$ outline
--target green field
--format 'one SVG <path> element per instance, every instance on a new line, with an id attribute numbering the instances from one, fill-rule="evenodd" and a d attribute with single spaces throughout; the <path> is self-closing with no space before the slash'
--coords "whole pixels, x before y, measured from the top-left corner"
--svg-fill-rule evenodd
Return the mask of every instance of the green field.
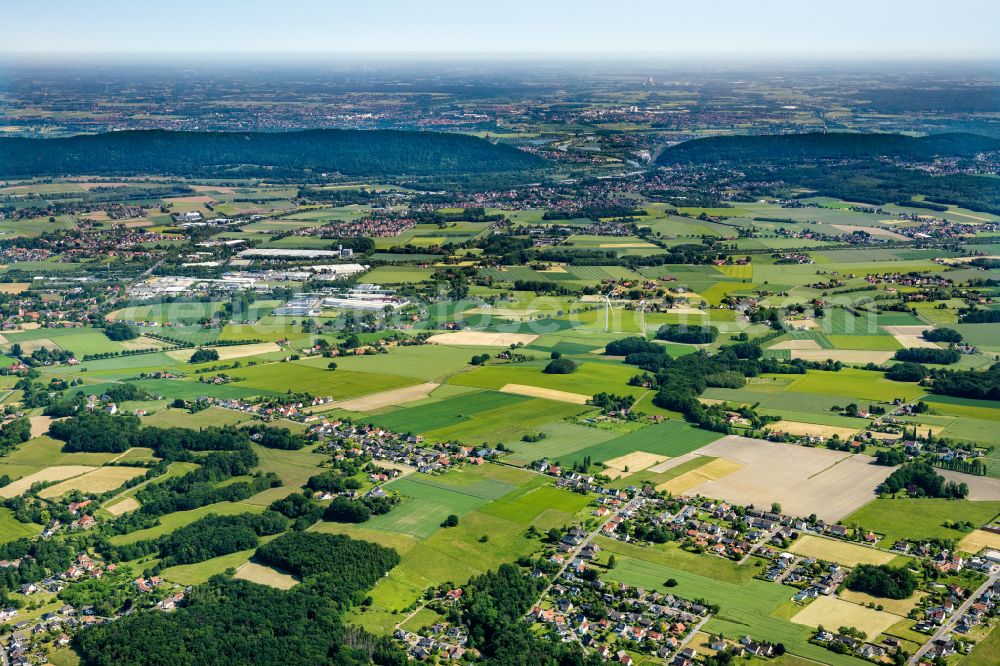
<path id="1" fill-rule="evenodd" d="M 271 363 L 229 371 L 229 375 L 241 378 L 237 386 L 242 389 L 262 389 L 280 394 L 289 391 L 308 392 L 316 396 L 330 396 L 336 399 L 345 399 L 419 383 L 416 379 L 394 375 L 343 370 L 332 371 L 318 368 L 299 362 Z"/>
<path id="2" fill-rule="evenodd" d="M 719 613 L 704 626 L 707 632 L 723 632 L 728 638 L 750 634 L 754 639 L 783 643 L 791 653 L 823 663 L 838 666 L 856 665 L 862 662 L 854 657 L 836 654 L 807 642 L 814 630 L 773 615 L 795 592 L 795 588 L 752 579 L 740 584 L 721 580 L 706 571 L 704 576 L 636 557 L 636 550 L 630 549 L 625 553 L 615 548 L 618 558 L 618 566 L 607 575 L 610 579 L 646 589 L 666 591 L 691 599 L 703 599 L 720 607 Z M 679 585 L 668 590 L 662 585 L 667 578 L 675 578 Z M 610 550 L 616 542 L 607 544 Z"/>
<path id="3" fill-rule="evenodd" d="M 153 539 L 176 530 L 210 514 L 223 515 L 231 515 L 248 512 L 262 512 L 264 507 L 244 503 L 222 502 L 187 511 L 180 511 L 162 516 L 157 526 L 121 535 L 112 536 L 109 541 L 116 545 L 129 544 L 148 539 Z"/>
<path id="4" fill-rule="evenodd" d="M 42 531 L 42 526 L 32 523 L 23 523 L 15 519 L 13 511 L 5 507 L 0 507 L 0 543 L 4 543 L 22 538 L 32 537 L 38 534 Z"/>
<path id="5" fill-rule="evenodd" d="M 637 451 L 641 451 L 667 457 L 677 457 L 693 451 L 719 438 L 720 434 L 694 428 L 682 422 L 674 421 L 666 421 L 659 424 L 650 426 L 574 452 L 571 456 L 567 456 L 559 461 L 566 466 L 590 456 L 594 462 L 610 460 Z"/>
<path id="6" fill-rule="evenodd" d="M 365 524 L 371 529 L 410 535 L 418 538 L 425 539 L 440 529 L 440 524 L 450 514 L 461 516 L 488 503 L 491 499 L 463 490 L 451 489 L 442 484 L 427 483 L 413 475 L 387 485 L 388 488 L 404 496 L 403 502 L 389 513 L 381 516 L 374 517 Z"/>
<path id="7" fill-rule="evenodd" d="M 846 525 L 859 524 L 863 530 L 869 530 L 885 535 L 885 541 L 890 544 L 896 540 L 918 540 L 924 538 L 944 538 L 961 540 L 964 532 L 944 527 L 944 521 L 968 521 L 977 526 L 982 526 L 1000 515 L 1000 501 L 977 502 L 961 500 L 899 498 L 901 499 L 876 499 L 843 519 L 842 523 Z"/>

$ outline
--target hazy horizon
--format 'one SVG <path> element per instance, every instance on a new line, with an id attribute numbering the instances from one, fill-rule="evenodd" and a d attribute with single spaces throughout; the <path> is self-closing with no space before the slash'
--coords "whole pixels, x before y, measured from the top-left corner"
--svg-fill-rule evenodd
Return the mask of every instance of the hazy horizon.
<path id="1" fill-rule="evenodd" d="M 835 13 L 821 6 L 787 0 L 775 0 L 764 6 L 735 2 L 685 4 L 624 0 L 609 10 L 606 5 L 558 0 L 542 3 L 512 0 L 498 13 L 492 5 L 445 0 L 411 3 L 395 0 L 367 3 L 333 3 L 307 0 L 276 10 L 274 5 L 257 0 L 203 3 L 181 0 L 167 6 L 109 0 L 89 4 L 90 11 L 81 11 L 79 4 L 53 0 L 43 13 L 25 2 L 7 6 L 0 34 L 4 57 L 102 55 L 142 56 L 246 55 L 350 58 L 392 54 L 399 57 L 444 58 L 503 58 L 646 57 L 720 60 L 748 56 L 763 59 L 801 58 L 851 60 L 987 61 L 1000 58 L 1000 44 L 993 33 L 1000 22 L 1000 6 L 980 0 L 957 0 L 944 9 L 929 0 L 872 2 L 844 0 Z"/>

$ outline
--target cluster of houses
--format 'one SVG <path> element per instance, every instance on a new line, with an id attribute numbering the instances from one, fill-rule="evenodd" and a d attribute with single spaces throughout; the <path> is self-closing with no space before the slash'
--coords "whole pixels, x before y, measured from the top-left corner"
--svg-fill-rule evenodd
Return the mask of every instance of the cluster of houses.
<path id="1" fill-rule="evenodd" d="M 116 618 L 99 616 L 92 606 L 83 606 L 78 609 L 67 603 L 57 610 L 48 612 L 33 621 L 24 620 L 11 624 L 10 634 L 2 638 L 5 647 L 0 654 L 0 664 L 7 666 L 24 666 L 49 663 L 43 646 L 50 644 L 54 647 L 64 647 L 70 644 L 72 634 L 82 628 L 111 621 Z M 100 577 L 102 573 L 115 571 L 117 565 L 111 564 L 105 566 L 84 554 L 79 554 L 76 562 L 60 577 L 58 585 L 41 584 L 49 591 L 56 592 L 64 587 L 65 583 L 84 579 L 88 577 Z M 165 595 L 151 607 L 162 611 L 173 611 L 184 599 L 190 587 Z M 136 590 L 142 593 L 152 593 L 163 585 L 163 581 L 157 577 L 135 579 L 132 584 Z M 16 608 L 0 609 L 0 622 L 8 622 L 15 619 L 19 612 Z M 124 614 L 135 612 L 146 605 L 132 605 Z"/>
<path id="2" fill-rule="evenodd" d="M 104 621 L 89 607 L 77 609 L 67 604 L 58 610 L 45 613 L 35 621 L 15 621 L 21 610 L 12 607 L 0 610 L 0 623 L 9 623 L 11 628 L 10 634 L 2 639 L 6 649 L 0 655 L 0 661 L 8 666 L 24 666 L 35 663 L 45 663 L 45 657 L 38 648 L 51 640 L 55 646 L 66 646 L 70 640 L 69 632 Z M 113 563 L 106 564 L 85 553 L 79 553 L 74 561 L 65 571 L 40 581 L 21 585 L 20 593 L 26 597 L 40 592 L 57 593 L 71 583 L 92 578 L 99 578 L 116 570 L 117 566 Z M 0 569 L 21 566 L 22 559 L 14 560 L 0 560 Z"/>
<path id="3" fill-rule="evenodd" d="M 679 654 L 692 635 L 711 612 L 710 607 L 672 595 L 633 588 L 621 583 L 609 585 L 597 580 L 588 583 L 572 574 L 564 577 L 565 581 L 553 585 L 543 599 L 531 609 L 528 620 L 545 628 L 553 639 L 578 642 L 608 660 L 613 659 L 623 664 L 632 664 L 632 654 L 644 654 L 667 659 Z M 605 615 L 592 612 L 598 606 L 612 609 Z M 621 646 L 629 646 L 629 650 L 614 649 Z"/>
<path id="4" fill-rule="evenodd" d="M 811 642 L 821 645 L 832 651 L 844 654 L 852 654 L 860 658 L 879 663 L 885 663 L 888 658 L 900 651 L 900 640 L 890 636 L 885 637 L 881 643 L 868 642 L 856 637 L 838 633 L 823 629 L 819 631 L 812 637 Z"/>
<path id="5" fill-rule="evenodd" d="M 297 400 L 286 403 L 271 401 L 259 401 L 255 402 L 233 398 L 226 399 L 207 396 L 201 396 L 195 401 L 223 408 L 253 414 L 265 419 L 282 418 L 298 421 L 307 422 L 311 420 L 317 420 L 321 417 L 309 414 L 309 409 L 329 404 L 335 401 L 332 396 L 316 396 L 306 400 Z M 226 383 L 222 381 L 211 383 Z"/>
<path id="6" fill-rule="evenodd" d="M 57 610 L 45 613 L 35 622 L 22 621 L 13 624 L 9 635 L 5 637 L 4 648 L 0 653 L 0 661 L 7 666 L 28 666 L 32 664 L 48 663 L 41 646 L 50 642 L 56 647 L 64 647 L 70 644 L 71 638 L 70 633 L 82 628 L 103 622 L 104 619 L 94 615 L 91 608 L 83 608 L 78 610 L 67 603 Z M 0 618 L 4 618 L 5 611 L 0 614 Z"/>
<path id="7" fill-rule="evenodd" d="M 466 627 L 445 621 L 440 621 L 415 633 L 399 627 L 392 636 L 403 643 L 409 656 L 417 660 L 423 661 L 436 657 L 438 661 L 451 662 L 467 659 L 475 659 L 479 657 L 478 649 L 468 647 L 468 633 Z M 450 610 L 463 596 L 464 592 L 461 587 L 451 589 L 439 589 L 437 595 L 427 603 L 427 607 L 435 610 L 446 617 Z"/>
<path id="8" fill-rule="evenodd" d="M 950 622 L 956 634 L 968 635 L 975 627 L 987 624 L 997 613 L 1000 600 L 1000 580 L 994 580 L 963 612 L 962 607 L 968 597 L 967 591 L 954 584 L 948 586 L 946 596 L 923 609 L 923 618 L 914 628 L 918 631 L 930 634 L 935 632 L 943 625 Z"/>
<path id="9" fill-rule="evenodd" d="M 335 458 L 342 458 L 367 456 L 374 460 L 381 460 L 429 474 L 442 473 L 448 469 L 466 464 L 481 465 L 498 454 L 498 450 L 482 447 L 473 447 L 450 444 L 423 445 L 423 437 L 411 434 L 404 435 L 368 424 L 357 424 L 340 420 L 325 420 L 310 427 L 306 433 L 320 443 L 319 451 L 333 454 Z"/>

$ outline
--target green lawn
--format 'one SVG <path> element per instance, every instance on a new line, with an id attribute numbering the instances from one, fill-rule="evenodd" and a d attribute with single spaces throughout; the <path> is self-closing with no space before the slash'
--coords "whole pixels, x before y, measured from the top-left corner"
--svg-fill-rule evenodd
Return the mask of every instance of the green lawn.
<path id="1" fill-rule="evenodd" d="M 374 517 L 365 524 L 371 529 L 406 534 L 420 538 L 426 538 L 438 531 L 442 522 L 448 515 L 455 514 L 461 518 L 463 515 L 488 503 L 490 499 L 456 489 L 447 488 L 442 484 L 427 483 L 416 475 L 411 476 L 388 484 L 387 488 L 399 493 L 404 497 L 403 501 L 387 514 Z"/>
<path id="2" fill-rule="evenodd" d="M 970 654 L 962 658 L 958 663 L 962 666 L 994 666 L 1000 662 L 1000 631 L 995 626 L 987 637 L 977 645 Z"/>
<path id="3" fill-rule="evenodd" d="M 12 511 L 5 507 L 0 507 L 0 543 L 5 543 L 22 538 L 31 537 L 39 534 L 42 530 L 41 526 L 31 523 L 23 523 L 15 519 Z"/>
<path id="4" fill-rule="evenodd" d="M 978 527 L 994 519 L 1000 512 L 1000 501 L 976 502 L 962 500 L 897 498 L 899 499 L 876 499 L 840 521 L 847 526 L 857 521 L 863 529 L 884 534 L 889 545 L 896 540 L 916 540 L 924 538 L 949 538 L 959 540 L 964 536 L 963 532 L 946 528 L 942 525 L 946 520 L 971 522 Z"/>

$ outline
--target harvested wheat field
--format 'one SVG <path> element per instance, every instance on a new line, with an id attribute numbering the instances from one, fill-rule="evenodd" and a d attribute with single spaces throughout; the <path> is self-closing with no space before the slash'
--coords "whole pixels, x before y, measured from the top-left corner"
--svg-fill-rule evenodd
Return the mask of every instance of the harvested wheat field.
<path id="1" fill-rule="evenodd" d="M 31 282 L 10 282 L 6 283 L 0 283 L 0 293 L 9 294 L 18 294 L 24 292 L 31 286 Z"/>
<path id="2" fill-rule="evenodd" d="M 899 621 L 900 617 L 891 613 L 875 610 L 833 597 L 820 596 L 791 618 L 793 623 L 814 627 L 822 626 L 834 628 L 844 626 L 852 626 L 863 631 L 870 637 L 877 636 Z"/>
<path id="3" fill-rule="evenodd" d="M 920 325 L 916 326 L 885 326 L 881 328 L 891 335 L 905 348 L 938 348 L 939 345 L 925 339 L 921 335 L 924 330 L 932 329 L 935 327 L 928 325 Z"/>
<path id="4" fill-rule="evenodd" d="M 939 470 L 939 472 L 945 479 L 959 483 L 966 483 L 969 489 L 969 493 L 966 499 L 973 501 L 995 501 L 1000 500 L 1000 479 L 991 477 L 971 475 L 948 470 Z"/>
<path id="5" fill-rule="evenodd" d="M 384 391 L 332 404 L 326 406 L 353 411 L 370 411 L 386 407 L 400 405 L 425 398 L 440 385 L 435 383 L 425 383 Z"/>
<path id="6" fill-rule="evenodd" d="M 591 396 L 558 390 L 518 384 L 507 384 L 498 390 L 501 392 L 545 399 L 554 401 L 585 405 Z"/>
<path id="7" fill-rule="evenodd" d="M 196 204 L 213 203 L 216 201 L 213 197 L 206 195 L 194 195 L 196 196 L 175 197 L 162 199 L 165 203 L 180 204 Z"/>
<path id="8" fill-rule="evenodd" d="M 884 611 L 890 613 L 906 618 L 908 614 L 927 593 L 920 591 L 916 592 L 907 599 L 903 599 L 899 600 L 877 597 L 861 592 L 852 591 L 844 589 L 838 595 L 840 599 L 863 606 L 870 604 L 881 605 Z"/>
<path id="9" fill-rule="evenodd" d="M 780 350 L 813 350 L 821 348 L 815 340 L 807 339 L 801 340 L 788 340 L 777 343 L 769 347 L 769 349 Z"/>
<path id="10" fill-rule="evenodd" d="M 741 464 L 743 468 L 717 480 L 710 480 L 691 488 L 687 492 L 745 505 L 767 506 L 776 501 L 782 504 L 784 513 L 796 516 L 807 516 L 813 513 L 826 522 L 835 522 L 874 499 L 874 489 L 892 472 L 894 468 L 874 465 L 870 457 L 823 449 L 776 443 L 737 436 L 726 436 L 699 449 L 699 454 L 730 459 Z"/>
<path id="11" fill-rule="evenodd" d="M 888 351 L 856 350 L 844 349 L 800 349 L 791 351 L 792 358 L 800 358 L 805 360 L 822 362 L 828 359 L 845 363 L 874 363 L 881 364 L 893 357 L 894 352 Z"/>
<path id="12" fill-rule="evenodd" d="M 76 490 L 99 494 L 118 488 L 127 481 L 135 477 L 145 474 L 147 470 L 141 467 L 108 466 L 97 468 L 80 476 L 76 476 L 44 489 L 38 495 L 46 499 L 58 497 L 71 491 Z"/>
<path id="13" fill-rule="evenodd" d="M 811 436 L 824 438 L 830 438 L 835 434 L 842 439 L 848 439 L 854 436 L 858 429 L 844 427 L 823 425 L 801 422 L 781 420 L 777 422 L 771 423 L 766 426 L 767 431 L 780 432 L 795 436 Z"/>
<path id="14" fill-rule="evenodd" d="M 31 438 L 42 436 L 47 432 L 51 423 L 55 420 L 52 417 L 39 415 L 29 417 L 29 420 L 31 428 L 30 432 Z"/>
<path id="15" fill-rule="evenodd" d="M 281 352 L 281 347 L 273 342 L 266 342 L 243 345 L 235 345 L 229 346 L 213 347 L 218 353 L 220 361 L 230 360 L 240 358 L 274 352 Z M 195 353 L 196 349 L 180 349 L 166 352 L 168 356 L 177 360 L 186 361 Z"/>
<path id="16" fill-rule="evenodd" d="M 295 586 L 299 582 L 296 578 L 289 574 L 281 572 L 273 568 L 252 562 L 248 562 L 238 568 L 234 576 L 235 578 L 242 579 L 283 590 L 287 590 Z"/>
<path id="17" fill-rule="evenodd" d="M 851 233 L 859 231 L 863 231 L 872 235 L 895 240 L 900 240 L 907 241 L 911 239 L 893 231 L 877 227 L 865 227 L 853 225 L 848 225 L 834 224 L 833 227 L 839 230 Z"/>
<path id="18" fill-rule="evenodd" d="M 525 345 L 529 344 L 539 337 L 538 335 L 513 333 L 502 333 L 478 331 L 459 331 L 455 332 L 438 334 L 428 338 L 427 342 L 431 343 L 458 346 L 501 346 L 505 347 L 514 344 L 521 343 Z"/>
<path id="19" fill-rule="evenodd" d="M 984 549 L 1000 550 L 1000 534 L 980 529 L 976 529 L 965 536 L 958 545 L 958 549 L 962 551 L 975 554 Z"/>
<path id="20" fill-rule="evenodd" d="M 505 320 L 518 321 L 526 321 L 532 319 L 540 310 L 532 308 L 522 310 L 518 310 L 499 308 L 474 308 L 464 312 L 463 316 L 473 315 L 494 316 Z"/>
<path id="21" fill-rule="evenodd" d="M 697 453 L 692 452 L 673 458 L 668 458 L 663 462 L 648 468 L 650 472 L 659 474 L 699 457 Z"/>
<path id="22" fill-rule="evenodd" d="M 636 472 L 664 463 L 666 460 L 666 456 L 640 451 L 636 451 L 604 462 L 607 469 L 606 473 L 609 477 L 614 479 L 626 477 Z"/>
<path id="23" fill-rule="evenodd" d="M 144 336 L 139 337 L 131 340 L 118 341 L 124 348 L 128 350 L 149 349 L 153 348 L 160 349 L 171 345 L 162 341 L 152 338 Z"/>
<path id="24" fill-rule="evenodd" d="M 61 348 L 52 340 L 48 338 L 40 338 L 32 340 L 28 340 L 20 343 L 23 353 L 28 354 L 44 347 L 45 348 L 51 350 L 57 350 Z"/>
<path id="25" fill-rule="evenodd" d="M 803 535 L 788 548 L 789 552 L 806 557 L 810 557 L 851 567 L 861 564 L 885 564 L 895 558 L 893 554 L 849 542 L 812 535 Z"/>
<path id="26" fill-rule="evenodd" d="M 710 461 L 698 468 L 684 473 L 656 487 L 658 491 L 667 491 L 675 495 L 687 494 L 689 490 L 705 483 L 721 479 L 740 470 L 742 466 L 739 462 L 721 457 Z"/>
<path id="27" fill-rule="evenodd" d="M 91 466 L 73 465 L 65 466 L 52 466 L 17 480 L 0 489 L 0 497 L 9 498 L 17 496 L 28 490 L 34 483 L 60 481 L 85 474 L 100 468 Z"/>
<path id="28" fill-rule="evenodd" d="M 135 498 L 129 497 L 103 508 L 116 517 L 138 509 L 141 505 Z"/>

